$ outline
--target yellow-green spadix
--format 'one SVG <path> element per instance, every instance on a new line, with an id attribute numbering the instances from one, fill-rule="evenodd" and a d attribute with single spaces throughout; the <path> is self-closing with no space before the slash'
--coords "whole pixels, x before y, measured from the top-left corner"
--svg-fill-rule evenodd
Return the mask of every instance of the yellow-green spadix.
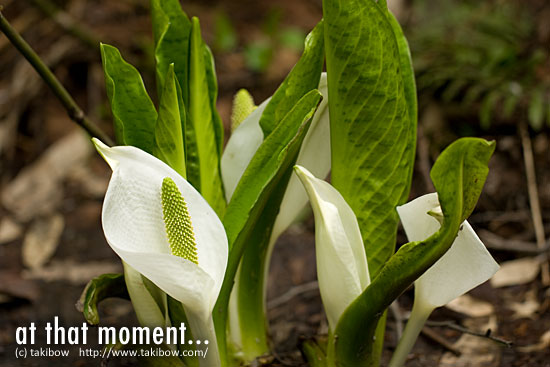
<path id="1" fill-rule="evenodd" d="M 422 327 L 430 314 L 435 308 L 443 306 L 458 297 L 486 281 L 497 271 L 499 267 L 468 222 L 464 221 L 455 240 L 449 250 L 431 267 L 420 277 L 415 282 L 415 297 L 412 312 L 402 337 L 389 366 L 394 367 L 402 366 Z M 429 237 L 439 229 L 440 225 L 439 219 L 440 208 L 437 193 L 432 193 L 420 197 L 404 205 L 396 207 L 409 241 L 422 241 Z"/>
<path id="2" fill-rule="evenodd" d="M 305 188 L 312 206 L 315 219 L 315 237 L 317 272 L 320 291 L 330 329 L 334 331 L 340 317 L 347 307 L 360 295 L 370 282 L 366 255 L 357 220 L 351 208 L 337 190 L 328 183 L 315 177 L 303 167 L 295 166 L 295 171 Z"/>
<path id="3" fill-rule="evenodd" d="M 113 170 L 105 198 L 102 213 L 102 223 L 106 239 L 112 248 L 124 262 L 147 278 L 163 291 L 183 304 L 187 313 L 191 327 L 210 329 L 212 312 L 220 290 L 226 268 L 228 255 L 228 243 L 224 228 L 217 215 L 200 194 L 179 174 L 159 159 L 137 148 L 129 146 L 108 147 L 95 138 L 94 145 Z M 196 333 L 205 335 L 203 330 Z"/>

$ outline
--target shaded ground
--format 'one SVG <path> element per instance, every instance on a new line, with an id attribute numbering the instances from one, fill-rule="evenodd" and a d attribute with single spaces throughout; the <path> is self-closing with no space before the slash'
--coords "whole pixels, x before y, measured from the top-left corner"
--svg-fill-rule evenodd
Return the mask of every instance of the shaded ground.
<path id="1" fill-rule="evenodd" d="M 101 365 L 102 360 L 79 356 L 79 346 L 70 347 L 70 358 L 15 359 L 15 329 L 33 322 L 42 327 L 57 315 L 65 326 L 81 325 L 83 318 L 74 306 L 87 280 L 102 273 L 120 271 L 119 261 L 105 242 L 100 223 L 101 202 L 110 174 L 109 169 L 91 149 L 50 92 L 4 38 L 0 37 L 0 183 L 2 193 L 0 232 L 0 366 Z M 545 344 L 541 337 L 550 330 L 550 293 L 538 279 L 498 289 L 487 283 L 470 293 L 476 301 L 461 312 L 443 308 L 436 311 L 430 320 L 448 321 L 484 333 L 490 326 L 493 336 L 515 343 L 510 348 L 445 327 L 430 326 L 432 338 L 421 336 L 406 366 L 550 366 L 550 339 Z M 434 102 L 422 104 L 417 165 L 411 198 L 431 191 L 425 174 L 440 150 L 464 131 L 497 141 L 497 150 L 491 162 L 491 173 L 477 209 L 470 220 L 486 243 L 499 262 L 533 256 L 535 237 L 529 206 L 521 143 L 514 126 L 493 125 L 492 130 L 480 131 L 474 113 L 455 116 Z M 320 1 L 285 1 L 185 2 L 184 10 L 200 17 L 206 39 L 212 44 L 216 42 L 217 15 L 224 14 L 233 22 L 238 40 L 230 49 L 215 50 L 220 89 L 219 109 L 224 121 L 228 121 L 233 93 L 241 87 L 249 88 L 258 103 L 270 95 L 299 56 L 299 51 L 278 40 L 273 41 L 268 25 L 280 13 L 276 33 L 294 26 L 306 33 L 321 17 Z M 327 327 L 316 287 L 313 224 L 311 219 L 291 228 L 280 240 L 274 256 L 269 287 L 269 312 L 275 356 L 265 360 L 272 365 L 297 366 L 305 365 L 298 348 L 303 339 L 326 333 Z M 6 15 L 44 58 L 90 116 L 108 131 L 110 126 L 98 50 L 63 30 L 28 2 L 4 1 Z M 102 1 L 68 0 L 58 2 L 95 37 L 117 46 L 126 58 L 139 68 L 150 91 L 155 91 L 147 1 L 129 0 L 114 2 Z M 532 136 L 543 222 L 550 223 L 550 172 L 548 130 Z M 136 325 L 130 303 L 122 300 L 107 300 L 101 307 L 102 325 Z M 276 48 L 272 60 L 263 71 L 252 71 L 245 55 L 250 43 L 268 38 Z M 396 343 L 396 316 L 390 312 L 384 355 L 386 363 Z M 403 318 L 413 301 L 410 289 L 399 300 Z M 134 365 L 133 360 L 112 360 L 108 366 Z M 450 350 L 459 351 L 462 357 L 454 356 Z M 550 235 L 550 227 L 545 225 L 546 236 Z M 37 344 L 46 346 L 42 337 Z M 401 233 L 399 243 L 406 242 Z"/>

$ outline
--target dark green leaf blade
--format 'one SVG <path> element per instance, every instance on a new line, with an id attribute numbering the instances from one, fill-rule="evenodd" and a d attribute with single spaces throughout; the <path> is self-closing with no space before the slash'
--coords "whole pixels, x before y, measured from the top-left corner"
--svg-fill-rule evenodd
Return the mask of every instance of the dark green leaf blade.
<path id="1" fill-rule="evenodd" d="M 179 173 L 182 177 L 186 177 L 184 142 L 182 126 L 185 126 L 185 110 L 181 96 L 178 92 L 178 87 L 174 71 L 174 66 L 172 63 L 168 70 L 164 87 L 161 97 L 157 123 L 155 129 L 155 145 L 152 154 L 163 161 Z"/>
<path id="2" fill-rule="evenodd" d="M 187 16 L 182 9 L 178 0 L 151 0 L 151 12 L 155 45 L 157 88 L 160 97 L 161 96 L 165 77 L 168 71 L 169 65 L 173 63 L 177 79 L 182 89 L 184 104 L 188 105 L 189 99 L 188 95 L 189 63 L 189 46 L 191 30 L 191 23 Z"/>
<path id="3" fill-rule="evenodd" d="M 99 316 L 97 308 L 98 304 L 105 298 L 114 297 L 129 299 L 129 298 L 123 274 L 103 274 L 89 281 L 82 293 L 77 305 L 77 309 L 82 312 L 87 322 L 93 325 L 99 324 Z"/>
<path id="4" fill-rule="evenodd" d="M 146 90 L 139 72 L 123 59 L 119 51 L 114 47 L 101 43 L 101 52 L 106 84 L 107 95 L 112 109 L 116 139 L 118 145 L 130 145 L 135 146 L 147 152 L 152 153 L 154 142 L 154 131 L 157 115 L 155 108 Z"/>
<path id="5" fill-rule="evenodd" d="M 335 331 L 333 341 L 328 350 L 333 350 L 332 356 L 338 366 L 352 367 L 359 366 L 375 366 L 378 362 L 372 352 L 372 340 L 378 320 L 388 306 L 408 287 L 447 251 L 455 239 L 461 224 L 472 211 L 478 199 L 488 173 L 488 161 L 494 150 L 495 144 L 478 138 L 463 138 L 450 145 L 440 156 L 432 168 L 431 177 L 438 194 L 444 217 L 440 230 L 424 241 L 409 243 L 403 246 L 390 259 L 382 269 L 379 274 L 357 299 L 348 307 L 340 319 Z"/>
<path id="6" fill-rule="evenodd" d="M 300 99 L 296 105 L 270 135 L 266 138 L 253 157 L 237 187 L 228 206 L 224 220 L 224 225 L 228 238 L 230 249 L 227 269 L 222 287 L 214 312 L 214 319 L 220 348 L 225 348 L 225 338 L 227 318 L 227 308 L 236 272 L 249 240 L 253 236 L 256 225 L 265 209 L 269 211 L 278 210 L 278 205 L 273 208 L 267 208 L 267 204 L 274 192 L 279 188 L 279 193 L 275 196 L 282 200 L 283 190 L 292 172 L 292 167 L 297 157 L 300 147 L 321 97 L 317 90 L 313 90 Z M 222 351 L 222 356 L 226 354 Z"/>
<path id="7" fill-rule="evenodd" d="M 204 197 L 220 217 L 224 215 L 226 205 L 220 171 L 220 158 L 221 154 L 220 147 L 219 126 L 221 122 L 214 117 L 216 113 L 212 110 L 213 106 L 209 90 L 212 86 L 212 80 L 205 64 L 205 45 L 202 39 L 198 18 L 193 18 L 190 45 L 190 62 L 189 85 L 190 96 L 188 121 L 195 136 L 195 142 L 198 155 L 198 166 L 200 181 L 198 189 Z M 188 165 L 188 169 L 196 168 L 196 161 Z M 195 185 L 197 183 L 190 181 Z"/>
<path id="8" fill-rule="evenodd" d="M 367 255 L 371 278 L 375 277 L 382 266 L 394 252 L 398 218 L 395 208 L 402 200 L 408 191 L 414 158 L 414 150 L 411 144 L 415 130 L 415 121 L 410 119 L 414 112 L 408 101 L 405 90 L 400 49 L 392 26 L 388 20 L 386 13 L 375 1 L 353 0 L 324 0 L 325 36 L 331 129 L 332 182 L 350 205 L 357 215 Z"/>
<path id="9" fill-rule="evenodd" d="M 318 87 L 324 60 L 324 29 L 323 22 L 321 20 L 306 38 L 304 51 L 300 59 L 274 94 L 265 109 L 260 119 L 260 125 L 266 137 L 270 134 L 300 98 L 310 91 Z"/>

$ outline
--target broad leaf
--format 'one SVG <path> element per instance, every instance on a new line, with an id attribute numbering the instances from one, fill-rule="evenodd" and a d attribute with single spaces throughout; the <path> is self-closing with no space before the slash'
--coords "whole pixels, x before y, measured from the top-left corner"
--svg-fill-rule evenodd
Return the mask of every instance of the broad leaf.
<path id="1" fill-rule="evenodd" d="M 106 84 L 107 95 L 112 109 L 116 139 L 119 145 L 132 145 L 151 153 L 154 145 L 154 130 L 157 118 L 157 112 L 146 90 L 139 72 L 123 59 L 119 51 L 114 47 L 101 43 L 101 52 Z"/>
<path id="2" fill-rule="evenodd" d="M 155 146 L 153 150 L 153 155 L 162 160 L 179 173 L 182 177 L 186 177 L 184 142 L 182 127 L 185 128 L 185 122 L 186 116 L 181 95 L 178 91 L 178 85 L 175 77 L 174 68 L 174 64 L 170 64 L 160 101 L 157 123 L 155 129 Z"/>
<path id="3" fill-rule="evenodd" d="M 443 221 L 441 229 L 424 241 L 409 243 L 401 247 L 397 253 L 393 255 L 369 286 L 365 290 L 346 310 L 340 319 L 329 347 L 329 356 L 340 366 L 352 367 L 359 366 L 377 366 L 377 357 L 372 352 L 372 342 L 378 320 L 388 306 L 421 275 L 437 261 L 449 248 L 455 239 L 461 224 L 471 213 L 478 199 L 488 173 L 488 161 L 496 145 L 479 138 L 463 138 L 450 145 L 438 158 L 431 171 L 431 177 L 438 194 L 443 214 Z"/>
<path id="4" fill-rule="evenodd" d="M 321 97 L 319 91 L 313 90 L 300 99 L 296 105 L 285 117 L 273 132 L 266 138 L 253 157 L 237 187 L 227 208 L 224 223 L 228 238 L 230 250 L 228 265 L 220 294 L 214 312 L 217 337 L 222 349 L 225 345 L 225 338 L 227 318 L 227 307 L 236 272 L 243 253 L 246 249 L 246 244 L 253 243 L 252 239 L 257 240 L 256 236 L 262 236 L 258 231 L 267 232 L 256 224 L 260 221 L 273 222 L 279 204 L 291 173 L 302 142 L 309 127 L 309 124 Z M 269 235 L 266 240 L 260 242 L 267 246 Z M 267 207 L 268 202 L 276 206 Z"/>
<path id="5" fill-rule="evenodd" d="M 156 72 L 157 80 L 157 87 L 160 97 L 164 85 L 164 81 L 168 71 L 169 65 L 173 63 L 175 73 L 182 89 L 184 104 L 188 105 L 189 99 L 188 95 L 189 53 L 189 46 L 191 30 L 191 23 L 187 16 L 182 9 L 179 0 L 151 0 L 151 12 L 155 45 Z"/>
<path id="6" fill-rule="evenodd" d="M 265 109 L 260 120 L 260 125 L 266 137 L 270 134 L 300 98 L 312 90 L 318 87 L 323 65 L 324 57 L 323 20 L 310 32 L 305 41 L 304 51 L 300 59 L 274 94 Z"/>
<path id="7" fill-rule="evenodd" d="M 97 325 L 99 322 L 99 316 L 97 308 L 98 305 L 103 299 L 111 297 L 117 297 L 129 299 L 123 274 L 103 274 L 89 281 L 84 290 L 77 304 L 77 309 L 82 312 L 87 322 L 93 325 Z"/>
<path id="8" fill-rule="evenodd" d="M 367 255 L 371 277 L 375 278 L 382 266 L 394 252 L 398 218 L 395 208 L 407 196 L 414 160 L 414 143 L 415 123 L 412 99 L 407 97 L 413 89 L 410 85 L 407 92 L 403 82 L 412 83 L 412 77 L 403 77 L 404 72 L 410 73 L 410 65 L 401 60 L 401 52 L 392 26 L 386 14 L 387 10 L 383 9 L 374 0 L 324 0 L 325 37 L 331 129 L 332 183 L 344 197 L 357 215 Z"/>
<path id="9" fill-rule="evenodd" d="M 418 113 L 417 100 L 417 95 L 415 78 L 409 46 L 402 29 L 395 17 L 391 12 L 387 11 L 387 16 L 392 28 L 397 41 L 400 63 L 400 72 L 403 82 L 404 93 L 406 101 L 409 118 L 409 127 L 413 130 L 409 132 L 405 155 L 405 159 L 410 162 L 408 175 L 408 186 L 406 186 L 402 193 L 400 204 L 404 203 L 408 198 L 412 181 L 412 177 L 414 168 L 414 161 L 416 152 L 417 124 Z"/>
<path id="10" fill-rule="evenodd" d="M 198 19 L 193 17 L 190 47 L 189 100 L 188 107 L 189 111 L 188 120 L 195 135 L 196 148 L 198 155 L 198 174 L 200 178 L 198 183 L 191 181 L 221 218 L 225 210 L 225 199 L 220 172 L 220 157 L 221 153 L 220 142 L 224 138 L 220 136 L 220 120 L 215 118 L 210 92 L 213 87 L 213 73 L 211 64 L 207 65 L 205 57 L 205 46 L 201 36 L 200 27 Z M 191 165 L 187 169 L 195 167 Z"/>

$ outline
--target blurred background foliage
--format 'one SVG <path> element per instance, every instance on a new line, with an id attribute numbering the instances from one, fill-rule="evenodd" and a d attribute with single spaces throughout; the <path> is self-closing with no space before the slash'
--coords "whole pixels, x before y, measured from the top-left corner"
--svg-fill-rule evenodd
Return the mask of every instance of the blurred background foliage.
<path id="1" fill-rule="evenodd" d="M 417 77 L 417 84 L 421 99 L 434 98 L 451 107 L 478 113 L 480 126 L 486 129 L 495 121 L 508 121 L 517 122 L 526 118 L 532 128 L 538 131 L 545 125 L 550 126 L 550 14 L 548 10 L 548 2 L 503 0 L 495 1 L 415 0 L 412 4 L 412 15 L 406 25 Z"/>

